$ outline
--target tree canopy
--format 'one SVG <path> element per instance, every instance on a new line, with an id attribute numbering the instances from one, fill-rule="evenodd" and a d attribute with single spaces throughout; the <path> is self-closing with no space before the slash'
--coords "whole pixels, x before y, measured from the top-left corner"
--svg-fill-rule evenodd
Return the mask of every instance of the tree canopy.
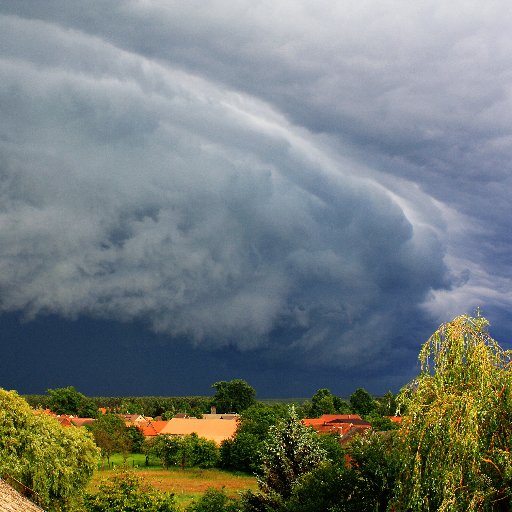
<path id="1" fill-rule="evenodd" d="M 407 415 L 400 430 L 403 473 L 399 479 L 398 492 L 394 510 L 429 511 L 479 511 L 510 510 L 512 503 L 512 457 L 510 451 L 512 444 L 512 393 L 511 352 L 503 350 L 489 334 L 487 320 L 479 315 L 473 317 L 462 315 L 442 325 L 423 346 L 420 353 L 421 373 L 400 395 L 399 401 L 407 407 Z"/>
<path id="2" fill-rule="evenodd" d="M 260 509 L 262 504 L 268 510 L 276 509 L 290 497 L 295 486 L 302 476 L 316 468 L 327 459 L 327 455 L 320 442 L 317 434 L 309 427 L 303 426 L 292 406 L 289 412 L 288 416 L 269 429 L 267 438 L 263 445 L 261 453 L 262 467 L 258 480 L 259 494 L 247 493 L 244 498 L 245 505 L 249 510 Z"/>
<path id="3" fill-rule="evenodd" d="M 372 396 L 369 392 L 362 388 L 358 388 L 349 398 L 350 404 L 354 412 L 361 415 L 366 415 L 371 413 L 376 410 L 378 405 Z"/>
<path id="4" fill-rule="evenodd" d="M 83 428 L 64 428 L 53 418 L 43 413 L 36 414 L 16 392 L 0 389 L 0 473 L 4 472 L 20 481 L 39 495 L 46 510 L 66 510 L 82 492 L 90 478 L 97 460 L 98 450 L 90 434 Z"/>
<path id="5" fill-rule="evenodd" d="M 230 381 L 219 381 L 213 384 L 212 386 L 216 391 L 212 401 L 219 413 L 239 413 L 255 403 L 256 390 L 245 381 L 241 379 L 235 379 Z"/>
<path id="6" fill-rule="evenodd" d="M 48 401 L 48 406 L 54 413 L 72 415 L 79 417 L 95 418 L 98 414 L 98 409 L 93 400 L 80 393 L 72 385 L 64 388 L 48 389 L 49 398 Z"/>

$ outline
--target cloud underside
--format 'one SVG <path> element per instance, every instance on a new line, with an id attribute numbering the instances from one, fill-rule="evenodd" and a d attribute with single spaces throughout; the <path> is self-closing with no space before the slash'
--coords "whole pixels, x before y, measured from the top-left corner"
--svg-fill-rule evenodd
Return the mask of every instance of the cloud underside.
<path id="1" fill-rule="evenodd" d="M 74 319 L 80 316 L 146 322 L 152 330 L 208 347 L 231 345 L 244 349 L 265 349 L 279 356 L 349 367 L 361 364 L 384 365 L 409 349 L 402 328 L 430 313 L 437 314 L 478 272 L 449 243 L 460 240 L 461 233 L 446 226 L 446 214 L 469 215 L 469 208 L 455 188 L 451 203 L 435 184 L 455 179 L 442 166 L 453 166 L 455 131 L 443 138 L 435 130 L 447 130 L 457 119 L 436 122 L 436 111 L 428 112 L 408 103 L 392 112 L 384 104 L 398 105 L 396 84 L 361 111 L 361 98 L 347 97 L 329 85 L 329 75 L 318 58 L 318 69 L 311 69 L 314 53 L 326 43 L 312 38 L 299 60 L 300 45 L 283 46 L 281 53 L 268 50 L 267 77 L 258 64 L 266 49 L 233 44 L 243 35 L 235 30 L 231 40 L 216 46 L 200 40 L 212 36 L 204 26 L 194 47 L 180 48 L 176 41 L 161 39 L 164 29 L 156 22 L 144 54 L 142 33 L 114 32 L 108 39 L 100 26 L 88 33 L 87 27 L 8 15 L 0 17 L 0 37 L 4 51 L 0 60 L 0 310 L 21 311 L 29 318 L 51 313 Z M 348 80 L 366 74 L 375 82 L 379 57 L 370 53 L 350 76 L 346 58 L 331 75 L 335 83 L 344 71 Z M 129 2 L 119 10 L 120 21 L 155 15 L 144 3 Z M 476 150 L 502 158 L 504 149 L 495 150 L 501 135 L 483 140 Z M 407 80 L 402 98 L 412 100 L 423 94 L 419 84 Z M 247 68 L 247 61 L 262 73 L 258 82 Z M 504 178 L 498 173 L 493 182 L 482 179 L 484 188 Z M 478 167 L 474 161 L 468 168 L 479 180 Z M 427 155 L 432 147 L 438 147 L 438 160 Z M 232 67 L 225 55 L 231 47 Z"/>

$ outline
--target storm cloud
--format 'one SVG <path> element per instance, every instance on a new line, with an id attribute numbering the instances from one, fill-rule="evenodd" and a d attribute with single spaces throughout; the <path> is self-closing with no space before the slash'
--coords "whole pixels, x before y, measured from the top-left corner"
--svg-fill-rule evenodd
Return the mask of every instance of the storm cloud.
<path id="1" fill-rule="evenodd" d="M 136 1 L 86 2 L 3 1 L 0 15 L 0 311 L 22 313 L 28 320 L 45 315 L 141 322 L 155 332 L 211 350 L 224 347 L 263 352 L 273 359 L 370 371 L 409 375 L 421 339 L 441 321 L 480 305 L 508 329 L 506 311 L 510 306 L 510 212 L 511 112 L 510 16 L 501 1 L 486 4 L 429 2 L 422 7 L 389 2 L 350 4 L 291 2 L 180 2 Z"/>

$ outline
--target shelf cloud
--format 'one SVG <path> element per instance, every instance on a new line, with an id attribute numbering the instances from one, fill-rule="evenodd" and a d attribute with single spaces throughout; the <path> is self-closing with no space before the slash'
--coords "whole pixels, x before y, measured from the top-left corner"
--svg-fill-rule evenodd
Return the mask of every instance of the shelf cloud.
<path id="1" fill-rule="evenodd" d="M 7 0 L 0 7 L 0 309 L 1 313 L 20 312 L 27 321 L 47 315 L 144 323 L 153 332 L 209 350 L 229 347 L 303 364 L 378 372 L 410 375 L 419 344 L 439 322 L 480 305 L 506 331 L 512 327 L 505 313 L 511 305 L 510 285 L 511 73 L 508 11 L 502 2 L 408 5 L 383 2 L 354 6 L 324 2 L 262 2 L 258 3 L 139 1 L 88 2 Z"/>

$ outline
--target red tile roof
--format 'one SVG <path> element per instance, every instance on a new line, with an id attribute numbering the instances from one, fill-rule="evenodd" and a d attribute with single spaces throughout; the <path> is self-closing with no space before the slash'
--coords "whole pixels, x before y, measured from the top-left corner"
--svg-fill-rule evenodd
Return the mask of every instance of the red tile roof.
<path id="1" fill-rule="evenodd" d="M 321 416 L 320 418 L 307 418 L 302 420 L 302 423 L 307 426 L 311 426 L 318 434 L 338 434 L 342 443 L 352 437 L 355 433 L 362 432 L 371 428 L 370 423 L 364 420 L 358 415 L 326 415 Z"/>
<path id="2" fill-rule="evenodd" d="M 158 435 L 165 426 L 167 425 L 168 421 L 148 421 L 147 424 L 138 425 L 142 432 L 145 437 L 152 437 Z"/>

